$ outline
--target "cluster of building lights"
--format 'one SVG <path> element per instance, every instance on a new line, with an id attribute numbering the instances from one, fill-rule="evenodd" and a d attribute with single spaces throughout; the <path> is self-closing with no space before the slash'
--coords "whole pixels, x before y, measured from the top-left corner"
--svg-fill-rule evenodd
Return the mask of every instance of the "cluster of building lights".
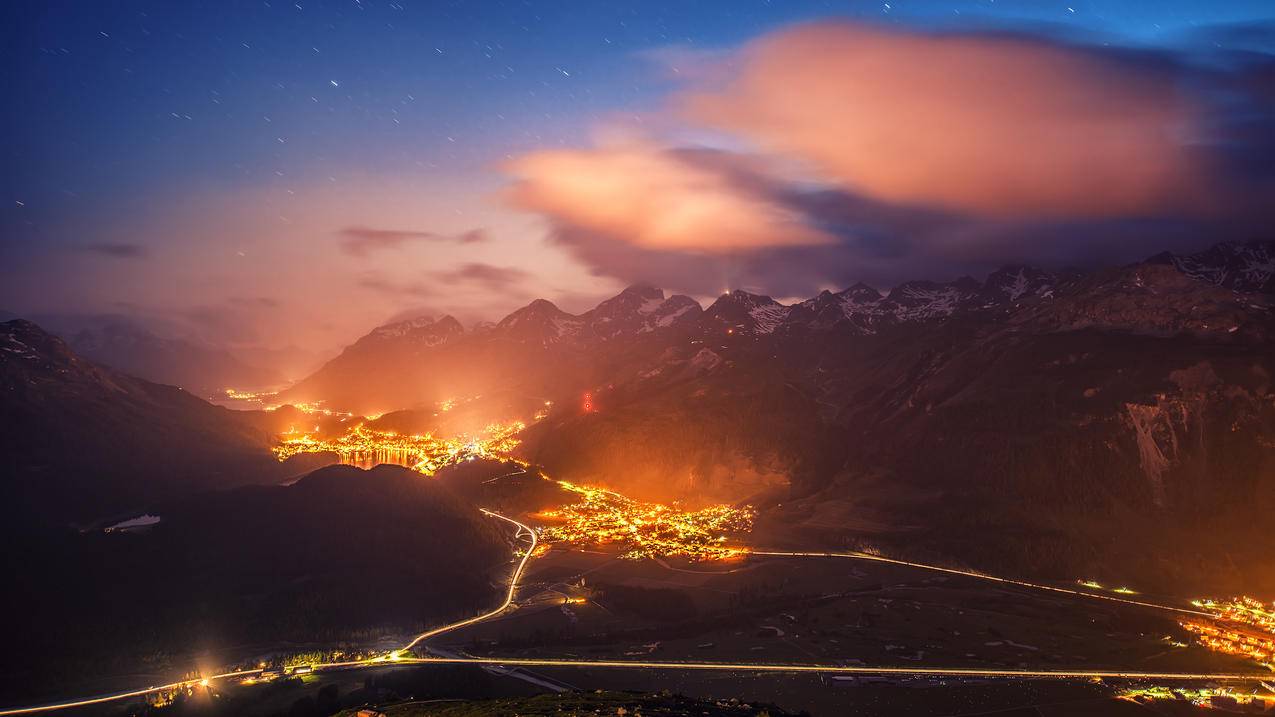
<path id="1" fill-rule="evenodd" d="M 1114 593 L 1125 595 L 1136 595 L 1137 592 L 1127 587 L 1106 587 L 1096 581 L 1090 580 L 1078 580 L 1077 583 L 1081 586 L 1095 590 L 1108 590 Z"/>
<path id="2" fill-rule="evenodd" d="M 353 413 L 342 411 L 336 411 L 323 407 L 324 401 L 304 402 L 292 402 L 288 404 L 273 403 L 269 402 L 278 397 L 279 391 L 242 391 L 228 387 L 224 392 L 226 400 L 248 403 L 255 403 L 261 405 L 263 410 L 272 412 L 284 406 L 289 405 L 308 415 L 336 416 L 345 419 L 353 417 Z M 376 418 L 376 416 L 369 416 L 369 418 Z"/>
<path id="3" fill-rule="evenodd" d="M 1193 601 L 1193 606 L 1212 614 L 1212 618 L 1188 619 L 1181 621 L 1181 626 L 1193 635 L 1198 643 L 1214 651 L 1250 658 L 1275 672 L 1275 604 L 1267 604 L 1250 597 L 1239 597 L 1220 601 L 1205 599 Z"/>
<path id="4" fill-rule="evenodd" d="M 278 395 L 278 391 L 262 391 L 258 392 L 248 391 L 242 391 L 231 388 L 227 388 L 224 392 L 226 399 L 235 401 L 254 402 L 263 402 Z"/>
<path id="5" fill-rule="evenodd" d="M 1118 698 L 1142 704 L 1160 701 L 1180 701 L 1207 708 L 1216 706 L 1220 702 L 1232 701 L 1240 705 L 1255 705 L 1268 709 L 1275 706 L 1275 694 L 1267 692 L 1246 691 L 1225 686 L 1199 687 L 1201 688 L 1182 687 L 1150 686 L 1126 688 L 1117 694 Z"/>
<path id="6" fill-rule="evenodd" d="M 353 427 L 340 437 L 327 438 L 314 434 L 286 434 L 273 449 L 279 461 L 302 453 L 329 452 L 338 454 L 342 462 L 353 463 L 372 462 L 401 464 L 425 475 L 433 475 L 445 467 L 476 458 L 503 458 L 520 442 L 516 435 L 526 426 L 519 421 L 505 424 L 490 424 L 479 434 L 444 438 L 426 434 L 409 435 L 371 429 L 362 424 Z"/>
<path id="7" fill-rule="evenodd" d="M 736 508 L 724 505 L 713 506 L 696 511 L 687 511 L 674 506 L 636 501 L 612 491 L 557 481 L 563 489 L 580 496 L 576 503 L 540 513 L 538 517 L 550 523 L 540 534 L 542 543 L 561 543 L 573 545 L 618 545 L 626 558 L 661 557 L 683 557 L 698 561 L 727 559 L 747 554 L 747 548 L 728 544 L 728 534 L 750 531 L 755 513 L 750 507 Z"/>

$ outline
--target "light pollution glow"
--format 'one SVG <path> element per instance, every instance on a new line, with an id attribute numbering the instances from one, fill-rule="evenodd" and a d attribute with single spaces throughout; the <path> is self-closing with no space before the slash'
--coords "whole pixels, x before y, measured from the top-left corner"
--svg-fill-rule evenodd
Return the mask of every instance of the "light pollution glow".
<path id="1" fill-rule="evenodd" d="M 565 491 L 580 497 L 580 501 L 541 513 L 537 517 L 553 522 L 539 532 L 544 545 L 620 545 L 625 558 L 679 557 L 697 561 L 729 559 L 747 554 L 747 547 L 728 544 L 727 534 L 750 531 L 755 512 L 749 507 L 711 506 L 694 512 L 658 503 L 635 501 L 613 491 L 559 480 L 557 484 Z M 302 453 L 332 452 L 346 463 L 386 462 L 402 465 L 429 477 L 446 467 L 477 458 L 521 462 L 510 455 L 520 442 L 518 435 L 526 426 L 520 421 L 489 424 L 480 434 L 440 437 L 428 433 L 409 435 L 371 429 L 360 423 L 335 439 L 308 433 L 282 435 L 273 452 L 280 461 Z M 446 412 L 455 402 L 446 400 L 439 409 Z"/>
<path id="2" fill-rule="evenodd" d="M 1269 605 L 1250 597 L 1242 596 L 1225 600 L 1204 599 L 1193 601 L 1194 606 L 1212 614 L 1212 619 L 1184 619 L 1180 621 L 1181 627 L 1191 633 L 1199 644 L 1213 651 L 1248 658 L 1275 672 L 1275 604 Z"/>
<path id="3" fill-rule="evenodd" d="M 321 438 L 308 433 L 283 438 L 272 450 L 280 461 L 302 453 L 330 452 L 338 454 L 343 462 L 385 462 L 399 464 L 430 477 L 445 467 L 476 458 L 501 459 L 520 443 L 515 435 L 526 426 L 519 421 L 505 424 L 490 424 L 480 435 L 440 438 L 428 433 L 409 435 L 371 429 L 362 424 L 355 426 L 342 436 L 335 438 Z"/>
<path id="4" fill-rule="evenodd" d="M 576 485 L 565 481 L 557 481 L 563 489 L 581 496 L 578 502 L 540 513 L 537 517 L 556 523 L 542 529 L 541 538 L 547 542 L 575 545 L 620 544 L 626 558 L 684 557 L 693 560 L 719 560 L 739 557 L 748 553 L 747 547 L 727 545 L 727 534 L 749 532 L 755 515 L 751 507 L 737 508 L 724 505 L 711 506 L 697 511 L 685 511 L 674 506 L 636 501 L 610 490 Z"/>

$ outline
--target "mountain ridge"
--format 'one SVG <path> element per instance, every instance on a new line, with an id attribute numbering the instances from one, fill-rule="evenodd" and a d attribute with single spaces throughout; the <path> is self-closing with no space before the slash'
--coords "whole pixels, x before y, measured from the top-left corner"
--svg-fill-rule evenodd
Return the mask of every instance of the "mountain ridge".
<path id="1" fill-rule="evenodd" d="M 595 313 L 568 314 L 543 301 L 524 314 L 541 317 L 464 333 L 446 345 L 420 350 L 410 363 L 347 365 L 335 384 L 350 400 L 402 405 L 498 393 L 550 399 L 555 409 L 524 431 L 521 457 L 567 479 L 605 484 L 636 497 L 662 500 L 782 503 L 787 526 L 831 547 L 891 547 L 1025 572 L 1111 570 L 1105 559 L 1147 564 L 1151 555 L 1200 555 L 1218 549 L 1254 557 L 1274 544 L 1238 517 L 1256 505 L 1275 510 L 1275 390 L 1275 298 L 1257 281 L 1240 284 L 1222 277 L 1261 277 L 1260 251 L 1214 251 L 1218 261 L 1257 256 L 1256 270 L 1207 271 L 1204 258 L 1185 263 L 1156 259 L 1081 275 L 1008 265 L 981 281 L 905 282 L 884 295 L 862 284 L 788 305 L 742 290 L 723 295 L 697 313 L 682 299 L 683 320 L 646 330 L 661 307 L 654 287 L 636 287 Z M 1159 576 L 1236 578 L 1219 566 L 1193 572 L 1158 564 Z M 615 306 L 628 321 L 594 321 L 608 330 L 597 333 L 583 317 L 608 315 Z M 1118 525 L 1139 539 L 1114 551 L 1098 547 L 1118 538 Z M 1018 549 L 996 553 L 991 547 L 1016 535 Z M 978 529 L 976 538 L 950 511 L 959 509 Z M 366 399 L 377 381 L 389 382 L 385 394 Z M 885 531 L 855 528 L 860 525 L 897 526 Z"/>
<path id="2" fill-rule="evenodd" d="M 76 354 L 65 342 L 24 319 L 0 323 L 0 422 L 8 428 L 0 437 L 6 465 L 6 479 L 0 487 L 22 517 L 34 520 L 85 520 L 139 507 L 145 502 L 186 490 L 273 480 L 280 473 L 268 450 L 271 436 L 253 427 L 237 413 L 210 404 L 180 388 L 153 383 L 93 363 Z"/>
<path id="3" fill-rule="evenodd" d="M 584 353 L 613 351 L 620 344 L 642 344 L 658 353 L 691 334 L 701 341 L 719 331 L 783 339 L 798 334 L 872 335 L 906 326 L 983 316 L 989 325 L 1053 324 L 1053 330 L 1091 325 L 1157 332 L 1216 331 L 1218 326 L 1235 327 L 1244 310 L 1221 311 L 1222 298 L 1208 299 L 1215 311 L 1211 322 L 1188 312 L 1155 314 L 1150 293 L 1139 304 L 1127 290 L 1125 316 L 1100 319 L 1076 297 L 1076 291 L 1106 291 L 1114 298 L 1116 290 L 1099 286 L 1106 278 L 1141 267 L 1144 274 L 1204 301 L 1205 287 L 1263 296 L 1272 289 L 1264 262 L 1275 255 L 1269 244 L 1223 245 L 1192 256 L 1158 255 L 1141 263 L 1080 276 L 1067 272 L 1057 274 L 1025 265 L 1007 265 L 990 273 L 982 282 L 967 276 L 946 282 L 906 281 L 883 293 L 862 283 L 790 304 L 738 289 L 719 296 L 705 308 L 687 295 L 669 295 L 648 284 L 635 284 L 584 312 L 574 315 L 541 298 L 492 323 L 467 329 L 451 316 L 417 318 L 378 327 L 284 393 L 285 400 L 328 400 L 333 407 L 363 413 L 435 403 L 468 392 L 481 392 L 484 382 L 509 387 L 504 377 L 522 371 L 513 364 L 475 374 L 474 364 L 494 361 L 493 352 L 554 352 L 564 365 L 588 374 Z M 473 355 L 474 361 L 433 363 L 444 346 Z M 376 385 L 385 369 L 403 379 L 383 386 Z M 1051 303 L 1063 307 L 1052 313 L 1030 307 Z M 543 375 L 549 367 L 535 364 L 526 372 Z M 362 390 L 351 390 L 350 385 L 373 382 Z M 442 375 L 458 377 L 456 381 L 440 380 Z M 1172 267 L 1174 272 L 1160 272 L 1160 266 Z M 1059 313 L 1065 308 L 1072 310 L 1068 318 Z"/>

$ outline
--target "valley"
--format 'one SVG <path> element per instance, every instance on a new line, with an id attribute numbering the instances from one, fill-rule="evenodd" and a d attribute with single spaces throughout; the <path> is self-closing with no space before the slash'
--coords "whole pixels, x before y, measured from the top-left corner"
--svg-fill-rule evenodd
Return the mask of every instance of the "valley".
<path id="1" fill-rule="evenodd" d="M 466 666 L 529 685 L 603 685 L 650 691 L 673 670 L 688 694 L 703 694 L 750 673 L 814 673 L 819 681 L 756 693 L 758 699 L 826 711 L 852 683 L 862 699 L 935 681 L 999 705 L 1002 680 L 1104 681 L 1097 699 L 1216 693 L 1263 703 L 1259 683 L 1275 652 L 1275 607 L 1243 593 L 1266 588 L 1240 571 L 1193 569 L 1191 582 L 1126 550 L 1165 556 L 1182 543 L 1159 543 L 1151 524 L 1172 517 L 1175 540 L 1189 535 L 1201 560 L 1218 540 L 1238 541 L 1227 562 L 1266 552 L 1269 536 L 1219 502 L 1210 518 L 1180 511 L 1211 502 L 1209 483 L 1192 483 L 1214 441 L 1243 440 L 1248 461 L 1231 459 L 1227 491 L 1250 484 L 1258 513 L 1271 485 L 1262 477 L 1272 458 L 1242 437 L 1275 419 L 1263 357 L 1271 318 L 1265 296 L 1218 290 L 1170 265 L 1150 263 L 1106 278 L 1060 279 L 1038 271 L 1006 270 L 986 282 L 902 289 L 885 297 L 852 287 L 828 315 L 829 295 L 788 306 L 737 291 L 704 310 L 646 287 L 634 287 L 580 317 L 567 317 L 543 301 L 476 333 L 432 319 L 378 329 L 310 379 L 280 391 L 225 390 L 230 417 L 272 460 L 244 481 L 286 485 L 179 495 L 132 505 L 152 518 L 85 552 L 86 538 L 66 541 L 59 563 L 97 561 L 42 580 L 119 574 L 145 563 L 177 565 L 147 597 L 119 590 L 102 612 L 124 634 L 146 628 L 155 674 L 179 678 L 184 664 L 201 676 L 133 694 L 157 706 L 207 689 L 222 693 L 345 671 L 425 664 Z M 128 649 L 103 662 L 86 643 L 61 638 L 70 654 L 52 685 L 127 684 Z M 1079 327 L 1072 306 L 1098 299 L 1113 308 L 1143 292 L 1179 292 L 1193 307 L 1165 335 L 1162 320 L 1089 305 Z M 403 481 L 421 485 L 447 517 L 412 516 L 384 533 L 398 487 L 355 509 L 352 496 Z M 309 391 L 352 361 L 398 388 L 353 403 Z M 261 591 L 261 566 L 202 575 L 190 559 L 251 566 L 247 555 L 294 561 L 296 582 Z M 325 484 L 331 517 L 282 525 L 277 509 Z M 1080 559 L 1116 518 L 1140 539 L 1104 547 L 1100 563 Z M 1020 387 L 995 406 L 995 421 L 1013 421 L 1018 444 L 1005 446 L 985 402 L 1002 384 Z M 189 604 L 204 604 L 217 619 L 174 630 Z M 509 565 L 466 576 L 462 564 L 499 566 L 498 543 L 514 549 Z M 1044 490 L 1052 512 L 1013 521 Z M 82 613 L 86 606 L 54 601 L 26 611 Z M 1139 346 L 1162 346 L 1157 363 L 1132 362 Z M 83 364 L 88 381 L 128 381 Z M 406 572 L 401 560 L 422 549 L 430 554 Z M 489 385 L 482 393 L 450 393 L 451 385 Z M 1038 482 L 1065 468 L 1071 485 Z M 1229 420 L 1232 438 L 1213 438 L 1219 420 Z M 995 465 L 1007 459 L 1021 469 L 1012 479 Z M 454 577 L 443 578 L 443 554 L 451 554 Z M 468 526 L 444 540 L 443 525 Z M 750 695 L 747 678 L 729 689 Z M 374 515 L 366 528 L 346 519 Z M 111 541 L 129 540 L 128 558 Z M 1101 336 L 1102 354 L 1084 348 Z M 1048 395 L 1046 412 L 1028 406 Z M 375 584 L 376 600 L 356 597 Z M 986 474 L 1003 483 L 968 483 Z"/>
<path id="2" fill-rule="evenodd" d="M 0 717 L 1190 717 L 1275 714 L 1275 60 L 1275 1 L 670 0 L 321 0 L 19 0 L 2 4 L 0 147 Z"/>

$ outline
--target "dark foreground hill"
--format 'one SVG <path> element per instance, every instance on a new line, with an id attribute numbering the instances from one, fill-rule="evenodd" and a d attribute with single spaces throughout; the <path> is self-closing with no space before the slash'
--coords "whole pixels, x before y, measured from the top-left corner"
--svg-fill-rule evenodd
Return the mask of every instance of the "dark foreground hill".
<path id="1" fill-rule="evenodd" d="M 73 353 L 66 344 L 28 321 L 16 320 L 0 324 L 0 496 L 6 522 L 85 521 L 140 507 L 147 502 L 191 491 L 275 480 L 284 473 L 269 453 L 270 434 L 249 425 L 233 412 L 212 405 L 176 387 L 151 383 L 94 364 Z"/>
<path id="2" fill-rule="evenodd" d="M 193 668 L 201 655 L 216 666 L 280 649 L 330 648 L 388 631 L 398 636 L 496 605 L 512 554 L 509 530 L 433 481 L 400 467 L 384 466 L 368 471 L 342 465 L 321 469 L 290 486 L 247 487 L 172 501 L 157 508 L 161 522 L 146 530 L 123 532 L 28 532 L 10 539 L 3 548 L 3 571 L 8 577 L 2 632 L 21 648 L 6 653 L 2 703 L 23 702 L 16 693 L 75 692 L 73 685 L 100 675 L 144 673 L 158 679 Z"/>

